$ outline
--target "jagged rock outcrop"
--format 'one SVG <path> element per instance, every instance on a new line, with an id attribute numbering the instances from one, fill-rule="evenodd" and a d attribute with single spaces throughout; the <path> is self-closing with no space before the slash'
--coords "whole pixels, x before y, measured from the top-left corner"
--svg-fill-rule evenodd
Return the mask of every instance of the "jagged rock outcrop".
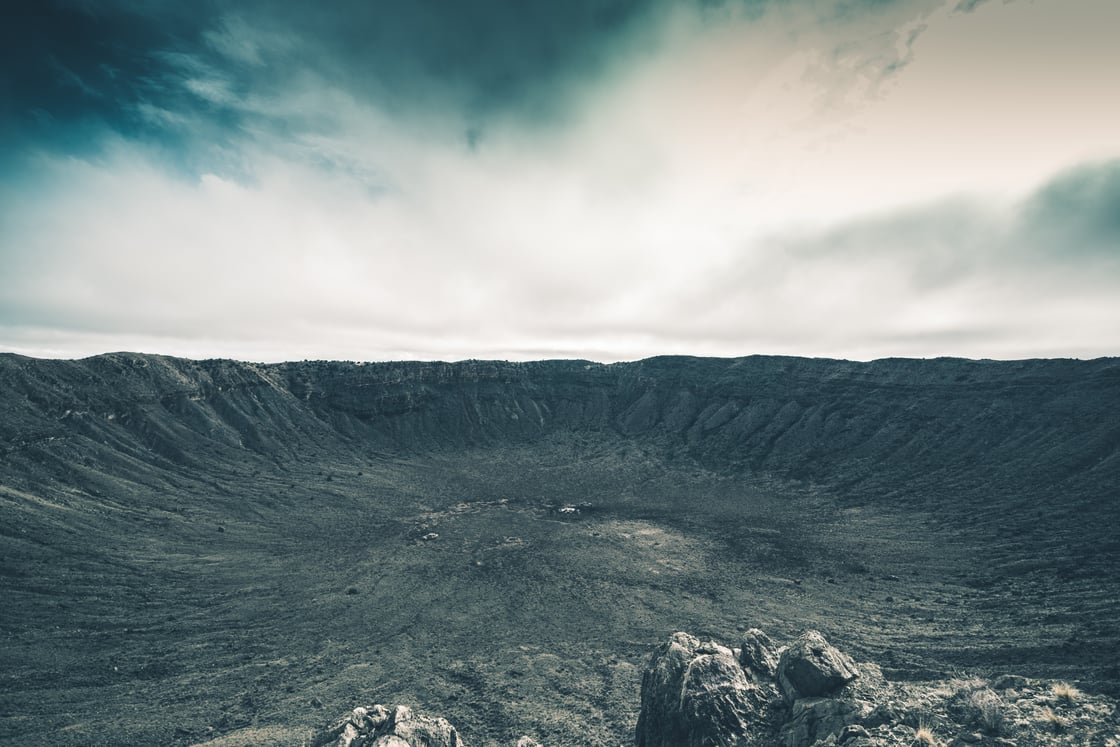
<path id="1" fill-rule="evenodd" d="M 643 677 L 640 712 L 636 735 L 638 747 L 775 747 L 975 747 L 1120 745 L 1120 707 L 1106 697 L 1086 695 L 1069 685 L 1006 675 L 989 684 L 976 678 L 927 683 L 888 683 L 877 664 L 856 662 L 828 643 L 819 632 L 809 631 L 778 650 L 764 632 L 753 629 L 744 634 L 739 652 L 677 632 L 656 650 Z"/>
<path id="2" fill-rule="evenodd" d="M 776 689 L 768 684 L 757 684 L 747 676 L 732 650 L 714 642 L 703 642 L 686 633 L 675 633 L 654 655 L 642 679 L 641 698 L 642 705 L 636 731 L 638 747 L 706 747 L 710 745 L 763 745 L 772 739 L 778 720 L 772 710 L 780 704 Z"/>
<path id="3" fill-rule="evenodd" d="M 465 747 L 455 728 L 445 719 L 432 717 L 414 712 L 410 707 L 402 705 L 391 708 L 379 704 L 368 707 L 357 707 L 347 716 L 319 734 L 311 742 L 312 747 L 323 747 L 330 744 L 339 747 Z"/>
<path id="4" fill-rule="evenodd" d="M 773 677 L 777 669 L 778 661 L 778 649 L 770 637 L 762 631 L 756 628 L 752 628 L 745 633 L 740 644 L 740 662 L 745 670 L 759 676 L 766 677 Z"/>
<path id="5" fill-rule="evenodd" d="M 738 654 L 715 642 L 703 642 L 685 633 L 675 633 L 654 655 L 644 675 L 637 732 L 637 747 L 736 745 L 772 745 L 780 742 L 790 747 L 810 746 L 818 737 L 836 733 L 866 717 L 873 707 L 868 701 L 854 697 L 836 698 L 821 697 L 835 693 L 860 675 L 854 661 L 834 647 L 817 631 L 808 631 L 789 646 L 778 649 L 763 631 L 751 628 L 744 636 Z"/>

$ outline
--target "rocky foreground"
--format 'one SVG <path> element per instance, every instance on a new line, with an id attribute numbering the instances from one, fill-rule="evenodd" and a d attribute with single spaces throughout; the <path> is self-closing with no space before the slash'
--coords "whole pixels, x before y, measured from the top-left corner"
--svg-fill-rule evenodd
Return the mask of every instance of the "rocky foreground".
<path id="1" fill-rule="evenodd" d="M 819 632 L 809 631 L 780 648 L 762 630 L 750 629 L 735 649 L 678 631 L 655 651 L 642 678 L 641 707 L 635 734 L 637 747 L 932 747 L 1037 746 L 1120 747 L 1120 704 L 1106 697 L 1083 693 L 1071 684 L 1006 675 L 989 682 L 974 677 L 919 683 L 887 682 L 877 664 L 857 663 L 829 643 Z M 361 706 L 311 740 L 310 747 L 465 747 L 462 738 L 447 720 L 415 713 L 410 707 Z M 531 736 L 518 739 L 515 747 L 540 747 Z"/>

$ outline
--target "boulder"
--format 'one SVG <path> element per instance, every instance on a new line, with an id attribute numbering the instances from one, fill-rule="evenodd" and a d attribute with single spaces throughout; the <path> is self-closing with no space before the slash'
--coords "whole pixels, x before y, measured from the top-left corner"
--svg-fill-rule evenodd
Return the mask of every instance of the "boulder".
<path id="1" fill-rule="evenodd" d="M 740 662 L 744 669 L 760 676 L 769 678 L 774 677 L 778 661 L 778 650 L 771 638 L 764 632 L 756 628 L 751 628 L 744 635 L 740 645 Z"/>
<path id="2" fill-rule="evenodd" d="M 792 703 L 800 698 L 825 696 L 835 692 L 859 676 L 859 671 L 852 659 L 831 645 L 819 632 L 810 630 L 806 632 L 782 652 L 776 671 L 777 680 L 787 700 Z"/>
<path id="3" fill-rule="evenodd" d="M 872 710 L 857 700 L 845 698 L 827 698 L 819 697 L 798 699 L 792 706 L 789 719 L 782 729 L 782 743 L 787 747 L 805 747 L 831 735 L 841 736 L 849 726 L 856 724 Z"/>
<path id="4" fill-rule="evenodd" d="M 776 722 L 772 710 L 779 698 L 775 689 L 758 686 L 750 681 L 731 650 L 714 642 L 702 642 L 687 633 L 676 633 L 653 654 L 642 681 L 641 704 L 636 733 L 638 747 L 707 747 L 711 745 L 741 746 L 771 744 L 776 734 Z"/>
<path id="5" fill-rule="evenodd" d="M 359 707 L 354 709 L 351 714 L 314 737 L 310 743 L 313 747 L 332 745 L 339 747 L 463 747 L 463 743 L 456 730 L 447 720 L 416 713 L 408 706 L 399 705 L 391 709 L 379 704 L 369 707 Z"/>

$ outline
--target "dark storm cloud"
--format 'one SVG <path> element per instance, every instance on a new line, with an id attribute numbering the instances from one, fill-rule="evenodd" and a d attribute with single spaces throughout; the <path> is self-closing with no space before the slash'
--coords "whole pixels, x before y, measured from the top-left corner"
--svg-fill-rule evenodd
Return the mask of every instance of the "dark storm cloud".
<path id="1" fill-rule="evenodd" d="M 31 145 L 43 145 L 81 154 L 107 129 L 127 135 L 137 135 L 148 126 L 135 115 L 135 102 L 158 95 L 161 88 L 153 55 L 154 51 L 192 41 L 209 21 L 204 4 L 42 2 L 9 4 L 0 27 L 0 97 L 6 102 L 0 120 L 0 135 L 10 158 Z"/>
<path id="2" fill-rule="evenodd" d="M 1120 262 L 1120 160 L 1099 164 L 1086 165 L 1067 172 L 1052 181 L 1034 195 L 1023 206 L 1020 240 L 1048 256 L 1072 259 L 1096 255 Z"/>
<path id="3" fill-rule="evenodd" d="M 543 0 L 514 3 L 486 0 L 453 3 L 394 0 L 375 3 L 353 2 L 344 7 L 306 4 L 295 6 L 282 25 L 310 35 L 352 87 L 400 101 L 427 95 L 451 94 L 462 97 L 461 104 L 484 112 L 533 95 L 535 87 L 548 85 L 552 78 L 569 70 L 589 69 L 602 60 L 606 45 L 651 6 L 643 0 L 587 0 L 559 3 Z"/>
<path id="4" fill-rule="evenodd" d="M 265 92 L 285 85 L 302 70 L 311 70 L 339 87 L 388 107 L 437 109 L 448 104 L 478 118 L 505 106 L 546 105 L 548 88 L 562 76 L 587 73 L 603 61 L 609 43 L 652 6 L 646 0 L 587 0 L 558 3 L 545 0 L 513 3 L 483 0 L 450 3 L 395 0 L 331 3 L 174 3 L 115 0 L 15 4 L 0 27 L 4 58 L 0 92 L 7 105 L 0 132 L 9 144 L 33 142 L 71 151 L 83 149 L 104 128 L 125 136 L 177 143 L 201 129 L 205 140 L 244 124 L 234 104 L 251 90 Z"/>
<path id="5" fill-rule="evenodd" d="M 557 114 L 555 96 L 566 84 L 592 78 L 616 56 L 640 55 L 652 40 L 643 34 L 674 9 L 687 8 L 709 25 L 761 16 L 768 8 L 782 6 L 810 8 L 821 23 L 838 23 L 914 0 L 847 0 L 818 7 L 815 2 L 772 0 L 542 0 L 473 0 L 466 2 L 387 0 L 376 3 L 351 2 L 344 7 L 298 4 L 280 24 L 313 36 L 320 51 L 329 57 L 335 73 L 352 87 L 383 100 L 408 104 L 429 97 L 449 99 L 474 117 L 513 107 L 528 116 L 550 117 Z M 256 15 L 268 27 L 266 15 Z"/>
<path id="6" fill-rule="evenodd" d="M 181 158 L 194 146 L 206 152 L 249 133 L 299 128 L 301 124 L 245 106 L 246 98 L 275 96 L 308 75 L 388 112 L 425 117 L 448 115 L 462 121 L 462 141 L 472 148 L 483 141 L 489 116 L 513 112 L 530 121 L 548 121 L 562 113 L 564 87 L 592 79 L 616 55 L 633 53 L 643 29 L 674 5 L 666 0 L 525 0 L 473 0 L 460 2 L 393 0 L 320 3 L 214 2 L 173 3 L 156 0 L 52 0 L 13 5 L 0 27 L 4 58 L 0 92 L 6 104 L 0 128 L 10 158 L 32 147 L 88 154 L 107 132 L 165 148 L 165 158 Z M 728 12 L 750 13 L 774 4 L 765 0 L 696 1 L 695 6 L 715 24 Z M 836 22 L 898 4 L 892 0 L 851 0 L 827 6 L 826 18 Z"/>

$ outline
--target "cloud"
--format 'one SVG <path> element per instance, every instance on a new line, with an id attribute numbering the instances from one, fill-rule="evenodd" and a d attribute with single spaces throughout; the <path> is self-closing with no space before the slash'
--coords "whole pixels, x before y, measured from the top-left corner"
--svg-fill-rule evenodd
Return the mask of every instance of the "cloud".
<path id="1" fill-rule="evenodd" d="M 975 10 L 979 6 L 988 0 L 960 0 L 957 4 L 954 9 L 957 12 L 969 13 Z"/>
<path id="2" fill-rule="evenodd" d="M 689 16 L 697 27 L 739 26 L 777 12 L 793 15 L 804 28 L 812 23 L 851 27 L 873 13 L 898 18 L 935 5 L 934 0 L 825 4 L 794 2 L 675 3 L 668 0 L 533 0 L 513 4 L 499 0 L 391 2 L 274 3 L 251 0 L 232 6 L 124 0 L 50 0 L 13 9 L 0 32 L 4 59 L 0 88 L 8 105 L 0 127 L 8 142 L 30 140 L 86 155 L 95 152 L 104 130 L 176 149 L 199 148 L 220 138 L 227 147 L 256 123 L 243 121 L 245 99 L 279 96 L 294 81 L 310 78 L 330 81 L 331 87 L 406 119 L 451 116 L 477 136 L 495 119 L 517 114 L 528 125 L 546 126 L 564 119 L 572 97 L 619 66 L 656 52 L 666 23 Z M 828 65 L 867 69 L 867 65 L 891 65 L 892 39 L 868 56 L 850 44 Z M 186 120 L 197 123 L 200 133 L 172 125 Z M 173 118 L 143 116 L 153 110 L 173 113 Z"/>
<path id="3" fill-rule="evenodd" d="M 164 21 L 173 5 L 98 2 L 52 7 L 59 17 L 83 19 L 125 45 L 110 55 L 115 73 L 84 75 L 110 60 L 96 43 L 61 59 L 113 102 L 79 107 L 53 89 L 20 99 L 58 114 L 54 136 L 24 141 L 24 172 L 0 187 L 0 346 L 31 353 L 144 347 L 177 354 L 247 357 L 634 357 L 664 352 L 731 355 L 757 351 L 842 356 L 1099 354 L 1117 348 L 1115 251 L 1117 104 L 1098 94 L 1110 70 L 1094 63 L 1113 43 L 1089 18 L 1025 2 L 961 15 L 948 2 L 884 3 L 580 3 L 362 4 L 344 13 L 299 3 L 271 16 L 250 2 L 231 13 L 205 11 L 173 33 Z M 1078 55 L 1063 57 L 1049 29 L 1080 30 Z M 1041 101 L 1057 102 L 1063 115 L 1049 118 Z M 1007 41 L 992 32 L 1003 25 L 1019 30 Z"/>
<path id="4" fill-rule="evenodd" d="M 0 31 L 0 89 L 6 104 L 0 117 L 0 133 L 9 152 L 0 167 L 9 167 L 31 141 L 86 154 L 97 148 L 96 139 L 104 128 L 123 133 L 136 134 L 138 124 L 129 114 L 134 102 L 149 96 L 149 74 L 153 66 L 152 51 L 169 47 L 180 34 L 191 38 L 210 20 L 204 12 L 170 3 L 138 4 L 49 0 L 41 3 L 22 3 L 7 9 Z"/>
<path id="5" fill-rule="evenodd" d="M 331 4 L 243 2 L 233 12 L 220 5 L 116 0 L 49 0 L 12 9 L 3 26 L 3 91 L 6 100 L 5 135 L 60 139 L 64 133 L 43 131 L 29 113 L 43 110 L 56 122 L 71 125 L 94 118 L 116 132 L 159 139 L 162 134 L 149 121 L 137 120 L 130 114 L 138 101 L 173 112 L 192 108 L 174 83 L 186 64 L 221 73 L 219 77 L 187 77 L 188 90 L 212 105 L 231 104 L 230 92 L 275 91 L 294 75 L 310 73 L 355 96 L 377 100 L 384 108 L 428 111 L 452 106 L 475 117 L 514 106 L 546 106 L 549 91 L 562 76 L 591 75 L 615 43 L 657 3 L 634 0 L 509 3 L 485 0 L 458 3 L 397 1 L 372 3 L 349 0 Z M 85 94 L 86 102 L 74 95 L 76 83 Z"/>
<path id="6" fill-rule="evenodd" d="M 998 356 L 1014 339 L 1021 355 L 1103 355 L 1115 350 L 1120 307 L 1115 301 L 1120 279 L 1120 232 L 1117 227 L 1119 161 L 1083 165 L 1052 179 L 1014 201 L 961 197 L 850 221 L 819 232 L 766 236 L 707 285 L 690 289 L 678 299 L 682 311 L 693 315 L 714 309 L 704 327 L 729 335 L 752 332 L 749 318 L 782 319 L 774 328 L 792 344 L 811 342 L 841 348 L 860 345 L 912 355 L 931 345 L 957 354 Z"/>
<path id="7" fill-rule="evenodd" d="M 1084 165 L 1062 174 L 1026 201 L 1022 208 L 1019 242 L 1025 247 L 1032 247 L 1045 260 L 1103 260 L 1115 264 L 1120 263 L 1120 160 L 1099 164 Z"/>

